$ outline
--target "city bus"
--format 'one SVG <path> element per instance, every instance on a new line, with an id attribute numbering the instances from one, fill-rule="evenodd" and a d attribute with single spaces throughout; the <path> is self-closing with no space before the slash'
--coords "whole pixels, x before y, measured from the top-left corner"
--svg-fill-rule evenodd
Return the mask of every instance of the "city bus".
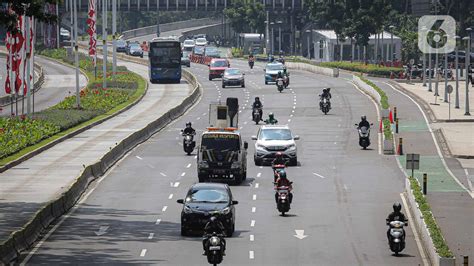
<path id="1" fill-rule="evenodd" d="M 169 37 L 159 37 L 154 39 L 150 42 L 149 49 L 149 74 L 150 82 L 154 83 L 159 82 L 174 82 L 179 83 L 181 78 L 181 44 L 177 38 Z"/>

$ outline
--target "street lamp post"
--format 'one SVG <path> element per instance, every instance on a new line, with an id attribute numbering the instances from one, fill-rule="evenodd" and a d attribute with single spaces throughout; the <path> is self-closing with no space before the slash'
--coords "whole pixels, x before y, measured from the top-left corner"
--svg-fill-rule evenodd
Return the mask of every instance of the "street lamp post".
<path id="1" fill-rule="evenodd" d="M 271 54 L 274 55 L 274 29 L 273 25 L 275 24 L 274 22 L 270 22 L 271 30 Z"/>
<path id="2" fill-rule="evenodd" d="M 116 37 L 117 31 L 116 20 L 117 6 L 117 2 L 116 0 L 112 0 L 112 24 L 113 44 L 113 50 L 112 54 L 113 58 L 113 73 L 112 77 L 115 82 L 116 68 L 117 64 L 116 51 Z"/>
<path id="3" fill-rule="evenodd" d="M 393 35 L 393 31 L 395 27 L 396 26 L 390 25 L 389 27 L 391 35 L 391 42 L 390 53 L 391 59 L 390 57 L 391 62 L 391 66 L 393 66 L 394 56 L 394 52 L 395 48 L 394 50 Z"/>
<path id="4" fill-rule="evenodd" d="M 448 55 L 446 52 L 444 55 L 445 60 L 444 65 L 444 76 L 445 80 L 444 97 L 444 102 L 448 102 L 448 87 L 447 89 L 448 83 Z"/>
<path id="5" fill-rule="evenodd" d="M 107 0 L 102 0 L 102 9 L 103 7 L 102 14 L 102 32 L 103 52 L 103 88 L 105 89 L 107 86 L 107 35 Z"/>
<path id="6" fill-rule="evenodd" d="M 281 37 L 282 39 L 281 32 L 281 27 L 282 21 L 277 21 L 276 23 L 278 24 L 279 28 L 279 51 L 277 52 L 281 53 Z"/>
<path id="7" fill-rule="evenodd" d="M 455 108 L 457 109 L 461 108 L 459 106 L 459 80 L 458 67 L 459 69 L 458 50 L 457 43 L 460 38 L 459 36 L 455 36 L 456 45 L 455 48 L 455 72 L 456 76 L 455 93 Z"/>
<path id="8" fill-rule="evenodd" d="M 305 31 L 307 34 L 307 54 L 309 59 L 311 59 L 310 46 L 310 36 L 311 30 L 307 30 Z"/>
<path id="9" fill-rule="evenodd" d="M 435 92 L 434 96 L 439 96 L 439 89 L 438 91 L 439 86 L 439 82 L 438 67 L 438 55 L 439 54 L 435 53 L 435 64 L 434 68 L 435 80 Z M 436 42 L 436 49 L 438 52 L 438 42 Z"/>
<path id="10" fill-rule="evenodd" d="M 466 64 L 465 65 L 466 77 L 465 96 L 465 115 L 470 115 L 469 100 L 469 75 L 470 57 L 471 35 L 472 28 L 467 28 L 466 31 L 467 32 L 467 36 L 462 39 L 467 40 L 467 44 L 465 60 Z"/>
<path id="11" fill-rule="evenodd" d="M 431 92 L 432 92 L 432 76 L 433 72 L 432 65 L 432 54 L 430 53 L 431 49 L 429 49 L 428 58 L 428 70 L 429 68 L 428 75 L 428 79 L 429 87 L 428 91 Z M 429 29 L 428 34 L 432 31 L 430 30 Z M 426 76 L 426 71 L 425 74 Z"/>
<path id="12" fill-rule="evenodd" d="M 426 87 L 426 58 L 425 49 L 423 49 L 424 51 L 422 53 L 423 59 L 422 57 L 423 68 L 422 66 L 423 75 L 422 73 L 423 81 L 423 87 Z M 422 27 L 422 31 L 425 32 L 427 31 L 427 29 L 426 27 Z M 423 44 L 424 46 L 424 48 L 426 48 L 425 44 Z"/>

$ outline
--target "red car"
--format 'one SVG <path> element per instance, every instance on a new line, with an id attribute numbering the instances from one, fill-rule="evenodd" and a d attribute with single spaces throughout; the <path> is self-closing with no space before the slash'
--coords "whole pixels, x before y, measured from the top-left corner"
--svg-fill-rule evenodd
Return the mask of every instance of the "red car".
<path id="1" fill-rule="evenodd" d="M 211 80 L 215 78 L 221 78 L 225 70 L 230 67 L 230 64 L 228 60 L 226 59 L 221 59 L 215 58 L 214 60 L 213 58 L 209 64 L 209 80 Z"/>

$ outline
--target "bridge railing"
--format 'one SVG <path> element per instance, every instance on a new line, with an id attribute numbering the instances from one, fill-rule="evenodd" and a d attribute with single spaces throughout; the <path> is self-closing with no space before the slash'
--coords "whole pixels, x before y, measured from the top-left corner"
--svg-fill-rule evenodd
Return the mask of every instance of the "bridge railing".
<path id="1" fill-rule="evenodd" d="M 210 18 L 204 18 L 200 19 L 195 19 L 177 22 L 162 24 L 160 24 L 160 32 L 171 31 L 186 28 L 203 26 L 215 24 L 220 23 L 220 19 Z M 124 39 L 128 39 L 141 36 L 155 34 L 157 31 L 157 25 L 152 25 L 154 26 L 149 26 L 141 28 L 125 31 L 122 34 Z"/>

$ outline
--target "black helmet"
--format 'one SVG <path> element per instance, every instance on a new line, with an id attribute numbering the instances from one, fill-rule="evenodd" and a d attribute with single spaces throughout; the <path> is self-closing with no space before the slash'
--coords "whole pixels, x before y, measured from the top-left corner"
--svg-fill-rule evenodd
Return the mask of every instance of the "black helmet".
<path id="1" fill-rule="evenodd" d="M 402 208 L 400 203 L 399 202 L 395 202 L 393 205 L 393 208 L 394 212 L 398 212 L 397 213 L 401 211 L 401 207 Z"/>
<path id="2" fill-rule="evenodd" d="M 210 222 L 213 223 L 217 222 L 217 217 L 213 216 L 210 218 Z"/>
<path id="3" fill-rule="evenodd" d="M 362 117 L 361 115 L 361 120 L 364 121 L 366 120 L 366 116 L 364 114 Z"/>
<path id="4" fill-rule="evenodd" d="M 269 114 L 269 118 L 273 119 L 274 117 L 274 115 L 271 111 Z"/>
<path id="5" fill-rule="evenodd" d="M 286 179 L 287 178 L 286 171 L 283 169 L 279 171 L 279 178 L 284 179 Z"/>
<path id="6" fill-rule="evenodd" d="M 186 127 L 191 127 L 192 126 L 191 122 L 187 122 L 186 125 Z"/>
<path id="7" fill-rule="evenodd" d="M 259 97 L 255 97 L 255 101 L 259 101 L 260 100 Z"/>
<path id="8" fill-rule="evenodd" d="M 281 152 L 277 152 L 276 154 L 276 158 L 281 159 L 279 158 L 283 158 L 283 153 Z"/>

